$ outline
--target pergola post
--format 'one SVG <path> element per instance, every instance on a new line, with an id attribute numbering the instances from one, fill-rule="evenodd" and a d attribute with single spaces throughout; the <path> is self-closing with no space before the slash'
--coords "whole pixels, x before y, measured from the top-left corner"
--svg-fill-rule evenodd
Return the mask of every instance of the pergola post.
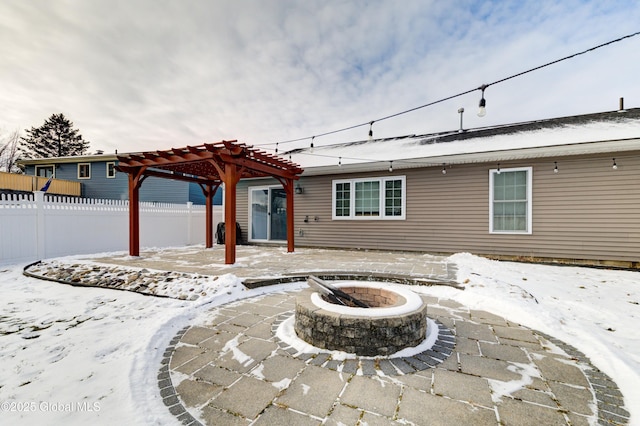
<path id="1" fill-rule="evenodd" d="M 225 166 L 224 180 L 225 186 L 225 264 L 234 264 L 236 257 L 236 186 L 238 181 L 237 174 L 237 166 L 232 163 L 227 163 Z"/>
<path id="2" fill-rule="evenodd" d="M 294 252 L 294 238 L 295 234 L 294 223 L 294 179 L 286 179 L 286 183 L 285 187 L 286 197 L 287 207 L 286 205 L 287 219 L 287 252 Z"/>
<path id="3" fill-rule="evenodd" d="M 213 247 L 213 236 L 214 232 L 213 221 L 213 197 L 220 184 L 216 185 L 207 184 L 203 190 L 206 200 L 206 212 L 205 216 L 206 224 L 205 228 L 206 236 L 206 248 L 210 248 Z"/>
<path id="4" fill-rule="evenodd" d="M 130 256 L 139 256 L 139 251 L 140 241 L 139 236 L 140 232 L 139 227 L 139 188 L 142 181 L 141 177 L 142 175 L 140 169 L 137 173 L 132 173 L 128 175 L 129 205 L 129 252 Z"/>

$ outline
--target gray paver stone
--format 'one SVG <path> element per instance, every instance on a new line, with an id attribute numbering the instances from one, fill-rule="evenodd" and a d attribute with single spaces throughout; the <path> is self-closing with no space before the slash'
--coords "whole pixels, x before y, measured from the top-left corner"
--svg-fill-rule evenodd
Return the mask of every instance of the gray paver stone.
<path id="1" fill-rule="evenodd" d="M 518 347 L 506 345 L 502 345 L 495 343 L 479 342 L 479 344 L 482 355 L 490 358 L 521 363 L 530 363 L 529 359 L 526 353 Z"/>
<path id="2" fill-rule="evenodd" d="M 503 398 L 498 405 L 498 411 L 502 424 L 507 425 L 531 425 L 560 426 L 566 426 L 566 422 L 562 414 L 556 409 L 541 406 L 534 404 L 524 403 L 508 398 Z"/>
<path id="3" fill-rule="evenodd" d="M 401 390 L 399 386 L 388 383 L 382 383 L 378 380 L 360 376 L 354 376 L 341 396 L 341 402 L 348 405 L 364 409 L 368 411 L 390 417 L 394 415 Z"/>
<path id="4" fill-rule="evenodd" d="M 183 343 L 189 344 L 196 345 L 200 342 L 205 340 L 213 336 L 217 332 L 213 329 L 199 326 L 194 326 L 189 329 L 180 340 Z"/>
<path id="5" fill-rule="evenodd" d="M 227 387 L 239 379 L 241 375 L 235 372 L 220 367 L 215 365 L 208 365 L 199 370 L 192 375 L 196 378 L 210 383 L 216 384 Z"/>
<path id="6" fill-rule="evenodd" d="M 253 419 L 267 407 L 278 393 L 278 389 L 270 384 L 260 380 L 248 377 L 242 377 L 239 381 L 223 391 L 210 402 L 210 405 L 236 413 L 248 418 Z"/>
<path id="7" fill-rule="evenodd" d="M 508 325 L 507 321 L 504 318 L 488 312 L 484 311 L 470 310 L 470 316 L 472 320 L 477 321 L 479 320 L 484 323 L 493 325 L 506 326 Z"/>
<path id="8" fill-rule="evenodd" d="M 590 415 L 594 414 L 591 406 L 597 402 L 594 400 L 592 392 L 588 389 L 574 386 L 568 386 L 561 383 L 550 381 L 549 385 L 560 405 L 565 409 L 583 415 Z"/>
<path id="9" fill-rule="evenodd" d="M 268 382 L 279 382 L 285 379 L 293 379 L 306 365 L 303 361 L 293 358 L 285 356 L 275 355 L 263 361 L 261 373 Z"/>
<path id="10" fill-rule="evenodd" d="M 481 377 L 504 381 L 504 382 L 521 379 L 521 375 L 513 372 L 508 369 L 511 364 L 504 361 L 491 359 L 463 354 L 459 354 L 461 371 L 465 373 Z"/>
<path id="11" fill-rule="evenodd" d="M 417 370 L 409 364 L 402 358 L 393 358 L 389 360 L 396 368 L 404 374 L 408 374 L 413 373 Z"/>
<path id="12" fill-rule="evenodd" d="M 366 376 L 370 376 L 378 374 L 375 365 L 375 361 L 370 359 L 363 359 L 362 358 L 361 363 L 362 374 Z"/>
<path id="13" fill-rule="evenodd" d="M 334 408 L 331 414 L 326 421 L 326 425 L 332 426 L 356 425 L 362 414 L 361 411 L 353 408 L 338 404 Z"/>
<path id="14" fill-rule="evenodd" d="M 210 405 L 208 405 L 202 408 L 200 417 L 203 419 L 205 425 L 210 426 L 217 426 L 221 425 L 230 426 L 246 426 L 249 424 L 248 420 L 240 416 L 228 413 Z"/>
<path id="15" fill-rule="evenodd" d="M 535 336 L 532 330 L 526 329 L 519 327 L 513 327 L 495 326 L 493 327 L 495 334 L 499 337 L 505 338 L 532 343 L 539 343 L 539 340 Z"/>
<path id="16" fill-rule="evenodd" d="M 531 389 L 524 388 L 513 392 L 510 395 L 515 398 L 528 402 L 537 403 L 535 404 L 544 405 L 551 408 L 557 408 L 558 404 L 554 401 L 549 393 Z"/>
<path id="17" fill-rule="evenodd" d="M 495 412 L 491 410 L 473 406 L 469 404 L 460 402 L 443 397 L 421 392 L 411 388 L 406 388 L 401 401 L 398 416 L 401 419 L 405 419 L 419 425 L 440 426 L 463 425 L 493 425 L 497 424 Z"/>
<path id="18" fill-rule="evenodd" d="M 221 386 L 208 383 L 185 379 L 176 387 L 176 391 L 186 406 L 191 407 L 202 405 L 222 390 Z"/>
<path id="19" fill-rule="evenodd" d="M 555 358 L 549 357 L 545 357 L 543 358 L 534 358 L 534 362 L 538 367 L 542 374 L 542 377 L 547 380 L 560 382 L 579 386 L 587 388 L 589 387 L 589 383 L 583 372 L 576 366 L 569 365 L 566 361 L 560 361 Z"/>
<path id="20" fill-rule="evenodd" d="M 477 340 L 481 340 L 491 342 L 497 342 L 496 337 L 490 326 L 482 324 L 477 324 L 464 321 L 456 321 L 456 332 L 457 336 L 465 337 Z"/>
<path id="21" fill-rule="evenodd" d="M 198 347 L 192 346 L 177 346 L 171 357 L 170 368 L 173 369 L 183 364 L 196 357 L 204 352 L 204 350 Z"/>
<path id="22" fill-rule="evenodd" d="M 217 332 L 210 337 L 210 338 L 199 343 L 199 347 L 208 349 L 214 351 L 220 352 L 228 342 L 237 336 L 236 334 L 218 330 L 215 331 Z M 239 343 L 247 339 L 245 337 L 241 337 L 238 339 Z"/>
<path id="23" fill-rule="evenodd" d="M 469 402 L 481 405 L 489 408 L 493 407 L 493 402 L 491 398 L 491 391 L 487 380 L 486 379 L 441 369 L 434 369 L 434 392 L 438 395 L 446 396 L 456 400 Z"/>
<path id="24" fill-rule="evenodd" d="M 276 403 L 285 406 L 323 418 L 329 413 L 334 403 L 337 399 L 345 384 L 342 380 L 340 373 L 324 368 L 313 366 L 307 366 L 298 377 L 296 377 L 285 391 L 276 399 Z"/>
<path id="25" fill-rule="evenodd" d="M 354 360 L 346 360 L 341 371 L 347 374 L 354 374 L 357 372 L 358 368 L 358 361 Z"/>
<path id="26" fill-rule="evenodd" d="M 271 426 L 275 425 L 282 426 L 286 425 L 305 426 L 314 426 L 322 424 L 320 420 L 283 408 L 275 406 L 270 406 L 258 418 L 252 425 L 256 426 L 265 425 Z"/>
<path id="27" fill-rule="evenodd" d="M 456 341 L 456 345 L 455 347 L 458 352 L 464 353 L 472 355 L 480 355 L 479 342 L 476 340 L 462 337 L 458 337 Z"/>
<path id="28" fill-rule="evenodd" d="M 175 370 L 181 372 L 185 374 L 191 374 L 196 371 L 200 369 L 209 363 L 218 358 L 219 354 L 215 352 L 209 351 L 203 353 L 195 358 L 175 368 Z"/>
<path id="29" fill-rule="evenodd" d="M 388 359 L 381 359 L 379 362 L 379 367 L 380 369 L 385 375 L 390 376 L 394 376 L 398 374 L 396 369 Z"/>

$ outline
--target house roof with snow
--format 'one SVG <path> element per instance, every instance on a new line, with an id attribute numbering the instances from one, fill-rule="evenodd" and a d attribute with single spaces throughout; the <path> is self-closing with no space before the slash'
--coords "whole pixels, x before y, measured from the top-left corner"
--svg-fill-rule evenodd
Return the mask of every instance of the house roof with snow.
<path id="1" fill-rule="evenodd" d="M 293 161 L 305 168 L 305 175 L 316 175 L 351 172 L 387 170 L 391 161 L 394 169 L 411 168 L 494 161 L 505 161 L 532 158 L 554 157 L 640 150 L 640 108 L 565 117 L 471 129 L 361 141 L 315 147 L 313 152 L 308 148 L 289 151 Z"/>

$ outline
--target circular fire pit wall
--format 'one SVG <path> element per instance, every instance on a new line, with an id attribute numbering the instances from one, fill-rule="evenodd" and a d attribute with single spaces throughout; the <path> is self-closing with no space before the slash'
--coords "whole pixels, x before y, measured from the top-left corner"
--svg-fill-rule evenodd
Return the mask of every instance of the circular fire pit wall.
<path id="1" fill-rule="evenodd" d="M 299 338 L 321 349 L 337 350 L 364 356 L 387 356 L 405 348 L 416 346 L 425 339 L 427 328 L 426 314 L 427 306 L 418 294 L 402 288 L 380 283 L 346 283 L 342 285 L 336 285 L 340 290 L 366 303 L 370 308 L 350 307 L 334 304 L 310 288 L 303 291 L 297 296 L 294 329 Z"/>

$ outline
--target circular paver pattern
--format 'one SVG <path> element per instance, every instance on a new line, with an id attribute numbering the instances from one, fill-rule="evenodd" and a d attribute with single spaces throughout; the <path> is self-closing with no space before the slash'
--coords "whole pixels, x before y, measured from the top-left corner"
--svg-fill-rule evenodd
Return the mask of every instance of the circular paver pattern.
<path id="1" fill-rule="evenodd" d="M 333 360 L 330 353 L 298 353 L 277 338 L 273 330 L 295 310 L 295 291 L 273 293 L 213 308 L 205 321 L 179 331 L 165 352 L 158 378 L 159 392 L 169 410 L 184 424 L 229 425 L 268 425 L 275 424 L 316 425 L 399 424 L 432 425 L 487 424 L 520 425 L 541 424 L 552 425 L 627 424 L 629 415 L 624 406 L 623 396 L 611 379 L 592 365 L 584 355 L 571 346 L 544 334 L 524 327 L 487 312 L 469 309 L 451 300 L 423 296 L 429 305 L 427 313 L 441 328 L 440 342 L 450 342 L 448 356 L 430 365 L 418 356 L 414 357 L 420 364 L 404 359 L 405 369 L 385 358 L 374 361 L 369 359 Z M 430 359 L 434 359 L 430 353 L 422 353 Z"/>

